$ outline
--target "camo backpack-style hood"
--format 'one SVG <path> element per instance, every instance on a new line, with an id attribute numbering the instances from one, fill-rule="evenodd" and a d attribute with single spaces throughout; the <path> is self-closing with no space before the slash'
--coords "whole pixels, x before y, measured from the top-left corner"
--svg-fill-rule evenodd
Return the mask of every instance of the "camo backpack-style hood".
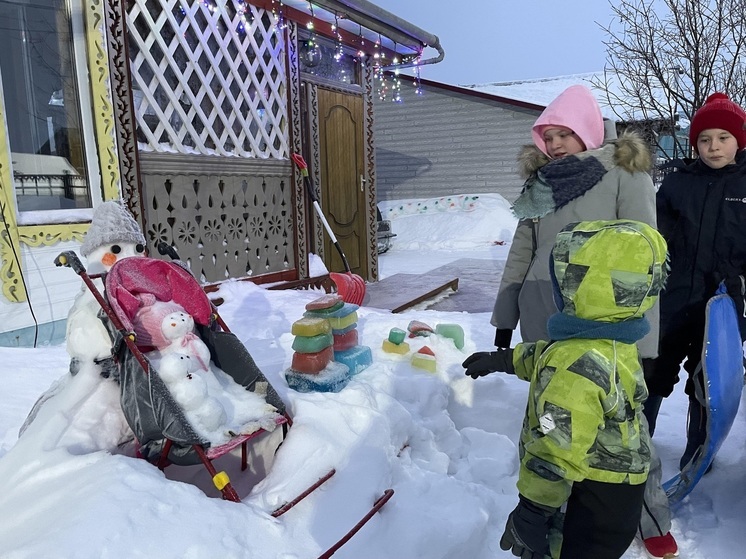
<path id="1" fill-rule="evenodd" d="M 668 267 L 666 242 L 654 228 L 644 223 L 630 220 L 598 220 L 569 224 L 557 236 L 552 255 L 553 263 L 553 277 L 558 308 L 564 314 L 587 320 L 602 322 L 617 322 L 640 317 L 652 307 L 666 280 Z"/>

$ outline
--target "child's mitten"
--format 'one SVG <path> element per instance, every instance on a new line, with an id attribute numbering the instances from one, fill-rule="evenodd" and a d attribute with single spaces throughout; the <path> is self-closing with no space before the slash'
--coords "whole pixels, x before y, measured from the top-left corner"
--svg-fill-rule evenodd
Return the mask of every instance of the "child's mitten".
<path id="1" fill-rule="evenodd" d="M 465 374 L 472 377 L 474 379 L 498 371 L 510 374 L 515 374 L 512 360 L 513 350 L 508 348 L 490 352 L 477 352 L 469 356 L 461 365 L 466 369 Z"/>
<path id="2" fill-rule="evenodd" d="M 510 550 L 513 555 L 522 559 L 544 559 L 549 553 L 549 543 L 548 536 L 556 509 L 537 504 L 519 494 L 519 504 L 510 514 L 506 524 L 505 531 L 500 540 L 500 548 L 505 551 Z"/>

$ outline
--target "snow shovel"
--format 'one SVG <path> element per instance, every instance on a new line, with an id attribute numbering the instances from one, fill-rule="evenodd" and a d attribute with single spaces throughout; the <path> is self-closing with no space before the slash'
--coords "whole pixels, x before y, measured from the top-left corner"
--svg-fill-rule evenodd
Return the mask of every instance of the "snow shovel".
<path id="1" fill-rule="evenodd" d="M 352 273 L 349 264 L 343 251 L 336 237 L 322 211 L 316 194 L 308 172 L 308 165 L 300 154 L 292 154 L 292 158 L 294 162 L 298 167 L 302 175 L 306 189 L 313 203 L 314 208 L 316 212 L 341 258 L 345 269 L 345 273 L 337 273 L 333 272 L 328 274 L 337 287 L 337 291 L 344 301 L 352 304 L 361 305 L 364 298 L 366 289 L 364 279 L 358 275 Z"/>

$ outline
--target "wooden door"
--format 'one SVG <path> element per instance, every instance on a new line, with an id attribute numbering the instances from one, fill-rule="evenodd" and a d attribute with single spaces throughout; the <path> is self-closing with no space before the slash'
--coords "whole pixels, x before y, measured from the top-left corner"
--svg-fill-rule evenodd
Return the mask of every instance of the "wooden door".
<path id="1" fill-rule="evenodd" d="M 318 87 L 318 108 L 321 170 L 321 207 L 345 254 L 352 272 L 367 279 L 369 270 L 366 228 L 366 188 L 364 166 L 364 122 L 363 101 L 362 96 L 324 89 Z M 344 263 L 325 231 L 324 247 L 325 263 L 329 271 L 337 272 L 344 271 Z"/>

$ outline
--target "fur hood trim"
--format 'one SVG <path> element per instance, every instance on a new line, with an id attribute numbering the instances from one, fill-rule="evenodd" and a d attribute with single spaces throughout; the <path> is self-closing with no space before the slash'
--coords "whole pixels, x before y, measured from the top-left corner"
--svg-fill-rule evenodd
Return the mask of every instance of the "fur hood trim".
<path id="1" fill-rule="evenodd" d="M 650 148 L 639 134 L 633 131 L 625 131 L 619 138 L 608 143 L 615 146 L 613 161 L 615 165 L 631 173 L 651 171 L 652 159 Z M 524 145 L 521 149 L 518 156 L 519 174 L 523 179 L 527 179 L 534 175 L 539 169 L 552 160 L 534 145 Z M 580 153 L 592 155 L 595 150 Z M 603 150 L 605 145 L 598 149 Z"/>

